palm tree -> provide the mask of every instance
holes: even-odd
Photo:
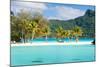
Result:
[[[22,34],[21,37],[25,43],[27,36],[28,38],[29,33],[28,35],[28,31],[29,27],[28,29],[30,20],[31,16],[32,17],[30,13],[28,11],[22,10],[18,13],[17,12],[16,18],[17,16],[17,24],[18,26],[17,31],[18,29],[21,33]],[[26,33],[27,33],[27,34],[26,35]]]
[[[70,41],[70,37],[69,37],[71,33],[70,34],[70,30],[65,30],[65,38],[69,38]]]
[[[26,42],[30,35],[29,36],[30,29],[29,24],[29,20],[25,19],[20,19],[20,22],[18,23],[19,29],[22,35],[21,36],[22,40],[23,38],[24,44]]]
[[[48,35],[50,35],[50,28],[49,27],[45,27],[43,30],[43,36],[44,34],[46,41],[48,39]]]
[[[29,24],[31,28],[32,37],[32,41],[34,39],[36,32],[38,28],[38,24],[36,22],[32,21],[31,22],[30,24]]]
[[[72,30],[68,30],[69,35],[68,36],[69,40],[71,41],[74,36],[74,31]]]
[[[81,27],[77,26],[75,26],[73,30],[75,38],[76,38],[76,42],[78,42],[79,38],[79,36],[82,36],[82,32],[83,34]]]
[[[65,31],[60,25],[56,30],[56,36],[59,42],[60,40],[62,43],[62,39],[66,38],[65,37],[66,32]]]
[[[47,36],[49,30],[51,30],[47,27],[48,25],[48,20],[43,17],[44,16],[39,13],[36,13],[33,18],[33,22],[34,21],[36,25],[35,26],[37,25],[37,29],[38,28],[36,32],[37,36],[36,34],[36,37],[41,37],[45,35]]]
[[[63,28],[59,26],[56,30],[56,36],[57,38],[61,38],[61,33],[63,29]]]
[[[15,20],[14,23],[16,30],[13,30],[20,33],[22,35],[19,36],[23,41],[25,44],[25,27],[26,23],[25,25],[26,21],[25,19],[18,18],[19,16],[17,18],[16,22]],[[12,27],[12,29],[13,29],[13,28]]]

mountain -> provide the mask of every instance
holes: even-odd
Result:
[[[88,9],[85,13],[84,15],[74,19],[68,20],[50,20],[50,24],[49,24],[52,30],[52,32],[59,26],[61,26],[65,29],[71,29],[76,26],[80,26],[82,28],[83,32],[83,36],[88,37],[95,37],[95,11]]]

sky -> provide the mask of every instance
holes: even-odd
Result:
[[[17,1],[11,1],[11,11],[13,11],[16,15],[19,11],[20,13],[20,10],[23,10],[21,9],[29,11],[33,13],[37,13],[35,12],[40,13],[46,18],[49,19],[55,19],[64,20],[68,20],[76,18],[80,16],[83,16],[85,13],[87,9],[95,10],[95,7],[94,6],[86,5],[81,5],[69,4],[65,4],[53,3],[39,2],[31,2]]]

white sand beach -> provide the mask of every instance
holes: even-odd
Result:
[[[11,44],[11,46],[39,46],[48,45],[46,46],[51,45],[83,45],[87,44],[85,45],[92,44],[91,41],[86,41],[88,42],[60,42],[62,43],[56,42],[39,42],[27,43],[19,43]]]

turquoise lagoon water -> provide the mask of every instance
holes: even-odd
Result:
[[[57,39],[55,38],[48,38],[47,40],[44,38],[36,38],[38,39],[34,39],[32,40],[28,39],[27,42],[46,42],[44,41],[55,42],[56,41],[57,43]],[[91,38],[80,38],[79,40],[80,42],[89,41],[93,41],[95,39]],[[69,39],[67,38],[61,40],[64,40],[62,41],[69,42]],[[72,39],[70,40],[74,42],[75,42],[75,38],[74,38]],[[20,41],[23,42],[23,40]]]
[[[15,66],[26,65],[35,65],[46,64],[59,63],[63,63],[76,62],[80,62],[91,61],[95,61],[95,45],[87,44],[83,44],[85,45],[56,45],[40,46],[15,46],[11,47],[11,66]],[[88,40],[90,41],[89,38]]]

